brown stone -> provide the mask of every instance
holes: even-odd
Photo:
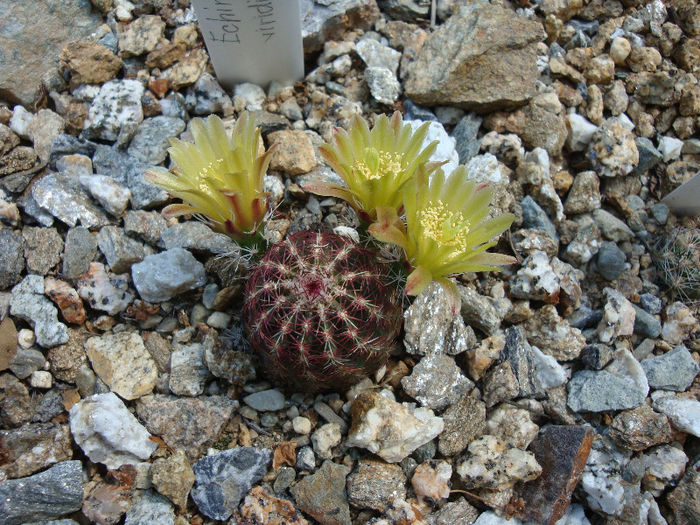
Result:
[[[98,43],[89,41],[71,42],[63,48],[60,58],[67,68],[72,72],[71,81],[71,86],[76,87],[82,84],[100,84],[115,78],[123,64],[122,60],[104,46]]]
[[[324,525],[351,525],[349,508],[345,489],[347,476],[350,470],[347,466],[334,463],[328,460],[313,474],[305,477],[292,487],[291,491],[298,507],[303,511]]]
[[[167,458],[161,458],[154,461],[150,471],[153,485],[159,493],[171,500],[175,505],[182,509],[186,508],[188,495],[195,481],[195,476],[184,451],[179,450]]]
[[[168,91],[170,86],[169,80],[165,78],[157,78],[159,79],[154,79],[149,82],[149,89],[159,98],[163,98]]]
[[[687,466],[684,477],[682,478],[677,487],[668,494],[667,498],[667,502],[675,521],[675,525],[697,525],[700,521],[700,460],[696,460],[695,463]]]
[[[168,42],[167,43],[150,52],[147,56],[145,63],[147,67],[164,69],[170,66],[179,60],[185,55],[186,48],[185,44]]]
[[[82,324],[86,318],[85,310],[82,302],[76,290],[64,281],[59,280],[52,277],[46,277],[44,280],[45,294],[57,305],[61,312],[63,318],[66,322],[76,324]]]
[[[117,471],[116,475],[110,475],[113,471],[109,471],[106,481],[99,481],[95,483],[83,501],[82,512],[91,522],[103,525],[110,525],[118,523],[123,515],[131,506],[131,496],[133,485],[133,477],[121,475],[122,473]],[[133,465],[126,465],[120,469],[135,470]]]
[[[384,513],[394,498],[405,499],[406,495],[405,485],[406,477],[399,465],[386,463],[382,461],[370,460],[360,460],[357,465],[355,471],[347,477],[347,493],[350,504],[361,509],[368,508]]]
[[[545,38],[545,33],[540,23],[517,16],[510,10],[490,5],[472,4],[464,7],[450,18],[429,37],[421,49],[418,58],[410,66],[404,88],[408,97],[420,104],[435,105],[451,105],[482,112],[516,107],[525,103],[536,93],[535,82],[539,75],[536,65],[536,45]]]
[[[18,146],[0,158],[0,176],[8,175],[14,173],[30,169],[36,164],[38,157],[33,148],[25,146]]]
[[[292,503],[285,499],[277,498],[262,486],[257,486],[249,491],[240,507],[240,516],[235,515],[235,520],[231,521],[242,525],[308,525],[309,523],[294,507]]]
[[[0,157],[4,155],[11,150],[20,144],[20,140],[18,136],[6,125],[0,123]]]
[[[55,228],[35,227],[25,226],[22,231],[24,242],[24,254],[26,261],[27,272],[44,276],[48,273],[61,262],[61,256],[64,246],[63,240],[61,236]]]
[[[572,494],[583,472],[593,443],[594,433],[589,427],[579,426],[553,426],[541,430],[528,449],[534,453],[536,460],[542,467],[542,474],[535,480],[517,485],[509,509],[512,514],[520,518],[548,525],[553,525],[565,514],[570,502]]]
[[[16,353],[17,347],[17,331],[13,321],[10,317],[6,317],[0,324],[0,371],[8,369],[10,362]]]
[[[47,357],[50,364],[50,370],[56,379],[70,383],[74,383],[77,376],[82,365],[87,364],[87,359],[84,348],[84,343],[87,338],[92,335],[88,331],[84,330],[69,328],[69,339],[67,343],[49,349]]]
[[[486,408],[484,403],[472,394],[464,397],[457,403],[448,407],[442,415],[444,423],[444,431],[439,435],[438,448],[443,456],[449,457],[458,455],[475,439],[484,433],[485,426]]]
[[[68,426],[55,423],[31,423],[14,430],[0,430],[0,472],[4,472],[8,478],[18,478],[28,476],[57,462],[71,459],[73,454],[71,436]]]
[[[297,175],[309,172],[317,165],[317,161],[311,140],[305,132],[300,130],[283,130],[268,134],[268,140],[271,147],[274,145],[270,158],[270,169],[287,173],[291,175]]]
[[[673,436],[671,427],[666,416],[656,412],[645,404],[635,409],[623,411],[616,416],[610,425],[610,436],[623,447],[633,451],[640,451],[658,444],[671,442]]]

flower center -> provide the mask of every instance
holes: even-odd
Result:
[[[357,173],[367,180],[377,180],[387,176],[396,179],[402,170],[402,158],[401,154],[395,152],[379,151],[372,147],[367,147],[364,151],[364,159],[359,159],[354,162],[352,166],[353,171]]]
[[[441,245],[454,247],[461,251],[465,251],[468,249],[467,238],[470,226],[470,222],[464,218],[461,212],[451,212],[441,200],[436,201],[429,201],[427,206],[419,212],[419,220],[425,235]]]

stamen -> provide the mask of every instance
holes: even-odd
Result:
[[[374,148],[365,148],[365,158],[370,160],[369,162],[363,159],[359,159],[354,162],[352,167],[353,171],[367,180],[377,180],[388,176],[394,179],[398,177],[402,170],[402,156],[397,152],[378,151]]]
[[[461,212],[451,212],[441,200],[436,201],[429,201],[427,206],[419,212],[419,221],[423,229],[425,235],[441,245],[454,247],[461,251],[465,251],[468,249],[467,238],[471,224],[464,217]]]

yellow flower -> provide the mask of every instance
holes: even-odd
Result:
[[[514,219],[512,213],[488,218],[493,189],[485,185],[477,185],[473,180],[467,180],[467,169],[460,165],[448,176],[440,169],[429,178],[422,172],[405,186],[403,193],[406,226],[390,208],[380,208],[377,223],[371,226],[369,231],[380,240],[401,246],[412,269],[406,284],[406,294],[417,295],[433,280],[441,283],[451,297],[453,304],[458,304],[456,285],[447,277],[466,272],[498,270],[500,266],[517,262],[513,257],[494,253],[486,253],[487,249],[495,245],[498,240],[491,240],[509,228]]]
[[[428,160],[437,147],[437,141],[421,149],[428,130],[429,123],[422,124],[414,133],[410,124],[404,124],[400,113],[396,111],[390,119],[383,114],[378,117],[374,127],[370,130],[367,123],[362,117],[356,116],[348,131],[338,131],[334,136],[331,144],[325,144],[319,149],[322,155],[343,180],[348,187],[322,182],[309,183],[304,189],[321,195],[337,197],[346,201],[355,209],[362,221],[372,223],[377,219],[377,207],[390,207],[399,212],[401,207],[401,188],[412,178],[421,165],[428,172],[435,170],[441,163],[429,163]]]
[[[267,209],[267,194],[263,192],[263,179],[269,164],[269,151],[259,154],[260,130],[255,128],[252,116],[245,112],[237,120],[231,140],[227,136],[222,120],[214,114],[205,120],[198,118],[192,119],[191,126],[194,144],[171,138],[171,146],[168,150],[175,166],[169,171],[163,168],[153,167],[144,175],[147,179],[166,190],[173,196],[183,200],[185,204],[171,204],[162,211],[165,216],[192,214],[199,217],[215,231],[227,234],[240,242],[244,242],[257,234],[261,228]]]

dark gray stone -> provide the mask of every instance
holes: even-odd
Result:
[[[634,333],[643,336],[641,337],[656,338],[661,334],[661,324],[659,320],[651,314],[633,304],[636,313],[634,323]]]
[[[519,387],[519,397],[523,397],[527,398],[544,394],[544,389],[537,378],[533,351],[527,339],[525,331],[522,327],[509,327],[506,331],[506,342],[500,357],[500,361],[509,363],[518,381]]]
[[[547,214],[529,195],[526,195],[521,202],[523,218],[523,227],[542,230],[549,234],[557,243],[559,239],[556,228]]]
[[[84,227],[75,227],[67,231],[64,248],[62,274],[65,278],[74,279],[89,270],[89,265],[93,260],[97,251],[97,242],[96,237],[92,235],[88,229]]]
[[[186,104],[189,111],[194,114],[206,116],[215,113],[220,113],[227,109],[232,108],[232,103],[231,99],[213,76],[208,73],[203,73],[191,89],[189,89],[186,99]]]
[[[47,520],[58,518],[64,515],[81,509],[83,496],[82,477],[82,466],[80,461],[66,461],[57,464],[44,472],[25,478],[0,482],[0,513],[3,525],[20,525],[30,521]]]
[[[657,222],[657,223],[661,225],[665,225],[668,219],[670,211],[667,205],[663,203],[657,203],[651,207],[651,211],[652,215]]]
[[[336,39],[345,29],[359,25],[364,25],[366,29],[370,28],[376,16],[376,4],[374,0],[337,0],[333,1],[321,0],[302,0],[301,5],[302,34],[305,53],[313,53],[321,49],[326,41]]]
[[[640,306],[646,311],[651,314],[657,314],[661,312],[662,306],[662,302],[660,298],[652,294],[648,293],[645,293],[640,296]]]
[[[611,348],[602,344],[594,344],[586,346],[583,350],[580,357],[586,366],[594,370],[600,370],[612,360],[613,352]]]
[[[235,245],[229,236],[213,231],[203,223],[198,221],[187,221],[170,227],[161,233],[161,239],[166,249],[177,248],[182,248],[198,252],[210,254],[219,254],[234,251]]]
[[[404,120],[438,121],[440,121],[435,114],[428,108],[415,103],[409,99],[404,99],[404,110],[405,108]]]
[[[603,370],[598,372],[585,370],[577,372],[568,383],[568,393],[567,404],[574,412],[601,412],[613,410],[621,410],[635,408],[641,405],[646,397],[646,392],[641,391],[631,379],[619,377]]]
[[[185,122],[178,118],[163,116],[158,116],[145,119],[139,126],[129,145],[127,152],[134,159],[145,163],[156,164],[162,163],[167,158],[167,151],[170,145],[169,141],[171,137],[175,137],[185,130],[186,126]]]
[[[143,491],[141,496],[126,513],[126,517],[124,525],[174,525],[175,515],[173,506],[171,502],[163,496],[151,490]]]
[[[131,238],[127,237],[122,229],[115,226],[105,226],[97,233],[97,243],[106,260],[112,271],[118,274],[128,272],[132,265],[141,261],[145,256],[145,251],[143,245],[139,242]]]
[[[250,488],[267,473],[267,467],[272,455],[268,449],[257,449],[250,447],[239,447],[216,454],[204,457],[193,466],[195,477],[195,483],[190,494],[201,513],[212,519],[225,520],[229,518]]]
[[[679,391],[684,391],[689,387],[700,370],[700,366],[694,361],[688,349],[684,346],[679,346],[664,354],[647,358],[640,363],[646,374],[650,387],[659,389]]]
[[[6,289],[17,283],[20,279],[25,266],[24,251],[24,241],[22,235],[8,228],[2,228],[0,231],[0,290]]]
[[[458,153],[460,164],[466,164],[468,160],[475,156],[479,153],[481,140],[476,138],[483,119],[475,113],[469,113],[460,119],[460,120],[453,130],[451,135],[455,139],[456,143],[455,148]]]
[[[631,175],[643,174],[647,172],[663,160],[663,156],[654,146],[651,140],[645,137],[636,137],[634,141],[637,147],[639,154],[639,162],[636,168],[632,171]]]
[[[51,147],[49,161],[49,166],[54,169],[56,168],[56,161],[63,156],[74,154],[81,154],[90,157],[92,157],[96,147],[95,143],[74,136],[69,134],[61,133],[53,141]]]
[[[615,242],[603,242],[598,252],[596,260],[596,268],[599,274],[604,278],[610,281],[615,280],[625,270],[626,260],[625,252],[621,251]]]

